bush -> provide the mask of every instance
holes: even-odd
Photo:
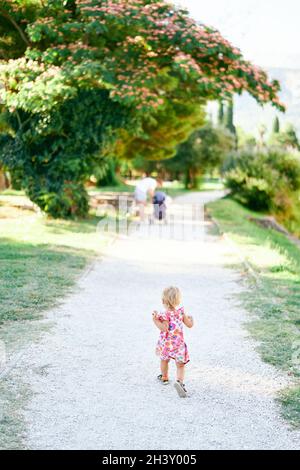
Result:
[[[62,184],[59,184],[55,189],[54,185],[52,188],[48,185],[47,189],[39,187],[37,191],[34,185],[30,185],[27,189],[27,193],[31,200],[35,202],[44,212],[54,218],[66,218],[85,217],[88,212],[89,206],[88,196],[83,184],[75,182],[67,181]]]
[[[126,112],[118,103],[111,102],[109,92],[104,90],[81,90],[77,97],[65,102],[48,113],[29,114],[19,110],[20,125],[15,113],[8,113],[7,120],[13,132],[9,134],[0,135],[0,160],[22,183],[22,187],[30,198],[34,202],[45,212],[54,218],[73,218],[86,216],[88,211],[88,195],[84,188],[84,183],[97,168],[105,166],[104,148],[106,151],[115,140],[114,130],[125,127],[129,122]]]
[[[231,190],[232,194],[237,200],[251,209],[259,211],[272,211],[284,214],[288,217],[292,217],[295,195],[300,188],[300,163],[298,159],[290,155],[276,151],[262,152],[252,152],[250,151],[231,155],[225,163],[224,169],[227,187]]]

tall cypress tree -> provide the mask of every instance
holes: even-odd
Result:
[[[227,107],[226,114],[224,118],[225,124],[226,129],[233,135],[235,141],[235,145],[236,151],[238,148],[238,137],[235,125],[234,124],[234,105],[233,100],[230,100]]]
[[[273,133],[275,134],[279,134],[280,132],[280,122],[278,117],[277,115],[274,121],[273,128]]]
[[[236,129],[234,123],[234,107],[233,102],[234,101],[230,100],[226,111],[225,122],[225,127],[234,135],[236,135]]]
[[[224,105],[223,101],[221,101],[219,102],[218,119],[218,124],[219,126],[223,126],[224,124]]]

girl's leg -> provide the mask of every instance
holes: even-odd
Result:
[[[177,380],[181,382],[182,383],[184,382],[185,370],[185,364],[181,363],[176,363],[177,371]]]
[[[139,210],[139,216],[141,221],[144,221],[145,219],[145,214],[146,202],[141,202],[138,204]]]
[[[161,370],[163,378],[164,379],[168,379],[168,373],[169,365],[169,361],[167,361],[161,360]]]

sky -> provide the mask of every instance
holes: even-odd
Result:
[[[245,58],[262,67],[279,67],[300,69],[300,0],[294,0],[179,0],[173,0],[174,3],[184,6],[191,12],[191,16],[197,20],[216,28],[228,39],[243,52]]]

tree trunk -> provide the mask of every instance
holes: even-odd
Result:
[[[4,173],[2,169],[0,167],[0,191],[1,191],[5,190],[7,186],[6,182],[6,178]]]
[[[192,189],[198,189],[198,173],[194,168],[190,168],[189,172],[190,174],[190,183],[189,188]]]
[[[191,177],[190,170],[187,166],[185,173],[185,189],[189,189],[190,187],[191,181]]]

